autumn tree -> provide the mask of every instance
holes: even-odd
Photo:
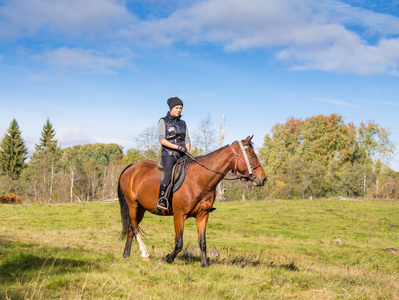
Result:
[[[365,186],[371,184],[372,169],[377,170],[377,163],[383,161],[388,162],[394,150],[394,144],[389,140],[390,132],[377,124],[372,122],[362,123],[357,127],[352,123],[345,123],[342,116],[334,114],[328,116],[320,115],[304,119],[291,117],[285,124],[276,124],[272,129],[272,133],[265,136],[264,144],[260,151],[260,156],[267,174],[272,184],[278,182],[280,187],[284,186],[280,191],[286,192],[285,196],[297,198],[301,195],[325,196],[343,193],[347,195],[360,196],[365,194]],[[316,171],[317,176],[309,174],[309,168]],[[318,176],[323,180],[316,180]]]
[[[138,149],[132,148],[130,149],[128,149],[126,154],[123,158],[123,162],[126,164],[133,164],[145,159],[145,157]]]
[[[13,119],[5,135],[4,136],[0,145],[0,167],[4,173],[13,179],[18,179],[22,171],[26,166],[25,162],[28,154],[28,150],[22,137],[22,134],[19,128],[17,121]]]

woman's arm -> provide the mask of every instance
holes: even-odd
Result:
[[[176,149],[176,150],[178,149],[178,145],[176,145],[165,139],[164,139],[160,141],[161,144],[167,147],[172,149]]]

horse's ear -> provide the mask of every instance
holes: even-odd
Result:
[[[244,141],[244,143],[245,145],[249,145],[250,144],[252,139],[254,135],[250,136],[248,136]]]

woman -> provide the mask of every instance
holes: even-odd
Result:
[[[185,121],[180,119],[183,106],[182,100],[177,97],[173,97],[168,99],[167,103],[170,109],[166,116],[160,119],[158,125],[158,130],[159,140],[162,146],[162,151],[161,153],[164,172],[164,177],[160,185],[159,196],[157,207],[158,210],[167,211],[168,207],[167,199],[164,198],[166,189],[170,182],[173,168],[177,160],[187,152],[190,152],[191,145],[187,127]]]

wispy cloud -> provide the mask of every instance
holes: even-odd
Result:
[[[27,77],[27,81],[32,82],[46,82],[51,80],[47,77],[43,75],[39,74],[29,74]]]
[[[380,101],[381,104],[385,104],[391,106],[399,106],[399,102],[385,101]]]
[[[320,102],[327,103],[334,105],[344,106],[353,107],[360,107],[360,106],[346,101],[329,98],[315,98],[315,100]]]
[[[95,50],[63,47],[58,49],[47,52],[41,55],[37,55],[36,58],[41,60],[50,65],[65,70],[80,70],[88,72],[102,73],[107,74],[115,74],[115,69],[126,67],[127,63],[124,57],[112,57],[111,55]]]

